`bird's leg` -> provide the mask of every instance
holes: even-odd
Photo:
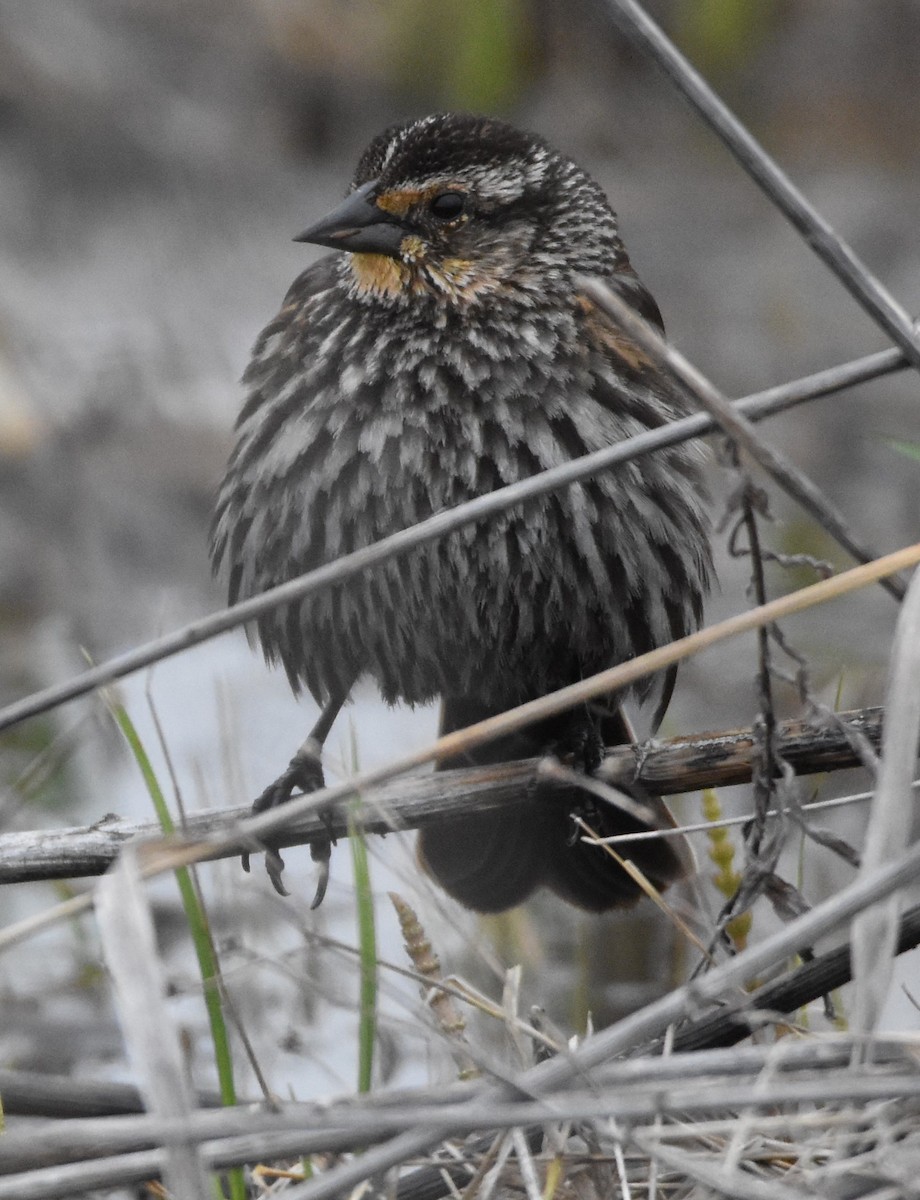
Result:
[[[259,814],[286,803],[296,789],[309,793],[322,789],[325,785],[322,763],[322,752],[325,741],[348,694],[344,692],[330,697],[317,721],[283,773],[265,789],[252,805],[252,813]],[[333,838],[329,837],[311,843],[311,856],[319,868],[316,890],[311,906],[314,910],[321,904],[327,888]],[[265,851],[266,870],[276,891],[283,896],[289,895],[282,879],[284,862],[277,848],[267,847]],[[244,870],[250,871],[250,852],[243,852],[242,863]]]
[[[558,759],[569,762],[574,770],[589,776],[596,771],[604,757],[605,745],[601,721],[595,718],[589,708],[585,707],[573,713],[566,729],[553,747],[553,752]],[[573,813],[591,822],[596,813],[593,797],[583,792]],[[574,820],[569,836],[569,844],[574,844],[583,834]],[[616,719],[625,721],[625,717],[620,710]]]

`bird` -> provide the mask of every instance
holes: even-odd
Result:
[[[489,116],[442,112],[396,124],[376,136],[361,157],[344,201],[295,239],[333,250],[302,272],[257,340],[243,379],[246,394],[212,522],[211,557],[232,605],[462,502],[684,416],[682,401],[650,360],[578,287],[586,275],[603,279],[646,320],[663,331],[660,310],[632,267],[607,196],[591,175],[541,137]],[[306,688],[324,709],[310,739],[253,806],[258,812],[322,784],[321,744],[358,678],[371,676],[388,704],[422,705],[440,698],[442,733],[452,732],[627,660],[698,628],[712,577],[711,531],[700,450],[683,443],[642,457],[424,545],[358,577],[260,616],[254,630],[268,663],[282,665],[296,694]],[[572,788],[537,786],[507,811],[450,816],[419,831],[417,856],[424,870],[461,905],[486,914],[515,907],[542,886],[584,911],[601,912],[637,901],[641,888],[614,858],[579,835],[571,817],[587,811],[601,836],[667,824],[664,802],[652,798],[648,823]],[[608,745],[631,740],[621,695],[601,705],[576,709],[437,764],[438,769],[492,764],[553,752],[590,773]],[[635,842],[629,855],[654,886],[665,887],[688,869],[676,838]],[[657,723],[674,687],[671,671],[658,680]],[[268,872],[283,893],[280,855],[267,850]],[[313,852],[328,874],[328,845]],[[648,683],[628,698],[649,701]]]

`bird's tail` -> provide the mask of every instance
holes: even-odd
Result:
[[[653,827],[603,801],[592,801],[585,791],[537,786],[528,801],[503,813],[487,813],[444,820],[419,832],[418,853],[421,864],[446,892],[466,906],[479,912],[499,912],[523,902],[539,885],[547,886],[568,902],[596,913],[636,902],[642,891],[607,850],[584,842],[569,813],[591,804],[590,825],[601,837],[643,830]],[[438,769],[491,765],[545,754],[550,747],[571,745],[573,718],[565,713],[441,763]],[[681,838],[650,840],[629,845],[622,856],[630,859],[655,886],[662,889],[688,872],[689,850]],[[446,734],[496,714],[497,708],[463,697],[447,697],[442,704],[441,732]],[[606,746],[631,741],[629,726],[618,709],[602,720],[600,733]],[[661,827],[674,823],[662,800],[641,796],[636,798],[653,812]]]

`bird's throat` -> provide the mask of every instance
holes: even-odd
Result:
[[[387,255],[372,253],[352,253],[350,257],[350,264],[358,292],[367,295],[396,297],[405,294],[409,284],[409,273],[404,264]]]

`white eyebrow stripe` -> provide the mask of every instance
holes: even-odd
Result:
[[[393,186],[394,191],[425,191],[433,187],[444,186],[458,186],[474,192],[484,200],[505,203],[518,199],[528,188],[541,184],[545,176],[549,155],[541,148],[528,160],[516,160],[511,164],[485,164],[466,167],[456,174],[447,174],[422,178],[403,179]],[[391,144],[384,160],[384,169],[394,150]]]

